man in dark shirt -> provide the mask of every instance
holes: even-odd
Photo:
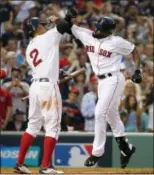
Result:
[[[26,121],[24,121],[24,117],[25,113],[17,109],[15,114],[13,116],[13,121],[9,122],[6,128],[6,130],[11,131],[24,131],[25,130],[27,126]]]
[[[72,89],[71,87],[68,97],[68,99],[63,101],[63,105],[62,122],[62,130],[68,131],[71,127],[73,131],[74,130],[84,130],[84,119],[79,109],[76,104],[76,100],[79,94],[79,90],[75,87],[73,87]]]
[[[9,2],[7,1],[9,0],[1,0],[0,3],[0,23],[4,22],[8,22],[7,21],[11,23],[12,23],[13,15],[13,8]]]

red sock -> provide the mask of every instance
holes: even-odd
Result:
[[[23,165],[24,163],[25,156],[34,139],[34,137],[26,132],[25,132],[22,137],[21,140],[20,144],[20,148],[18,157],[17,162],[18,164]]]
[[[43,157],[41,165],[42,168],[45,168],[49,166],[51,162],[51,159],[53,152],[54,149],[56,144],[56,139],[51,137],[45,137],[44,140],[44,150]]]

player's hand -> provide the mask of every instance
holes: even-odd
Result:
[[[62,79],[68,76],[69,76],[63,69],[59,69],[59,75],[60,79]]]
[[[16,80],[14,80],[11,82],[11,86],[14,86],[12,87],[17,86],[17,84]]]
[[[20,88],[22,87],[22,86],[19,79],[15,80],[16,82],[16,86]]]
[[[133,82],[137,83],[141,83],[142,81],[141,71],[139,69],[135,71],[134,74],[131,79],[132,79]]]
[[[68,10],[66,14],[65,20],[69,22],[72,22],[72,19],[77,17],[77,11],[74,9],[72,8]]]
[[[74,114],[72,112],[68,111],[67,112],[68,117],[72,118],[73,116],[74,118]]]
[[[58,19],[59,18],[53,15],[49,17],[48,16],[47,21],[50,23],[56,23]]]

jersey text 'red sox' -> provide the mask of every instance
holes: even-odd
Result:
[[[99,55],[103,55],[102,56],[110,58],[112,53],[113,52],[110,52],[104,49],[100,49],[99,54]],[[85,47],[85,51],[88,52],[95,52],[95,47],[93,46],[86,45]]]

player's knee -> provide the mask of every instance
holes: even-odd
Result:
[[[100,119],[105,117],[106,113],[107,112],[103,109],[99,109],[95,111],[95,118],[96,120],[100,120]]]
[[[49,128],[45,130],[45,135],[49,137],[55,138],[57,140],[59,136],[61,128],[60,126],[60,125],[56,127],[58,128]]]
[[[33,136],[34,137],[35,137],[39,134],[40,130],[40,127],[36,126],[27,125],[29,126],[27,127],[26,132],[27,132]]]

